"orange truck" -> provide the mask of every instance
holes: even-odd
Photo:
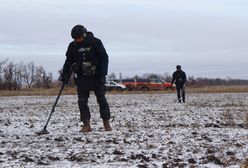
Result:
[[[122,84],[126,86],[127,90],[131,91],[134,90],[148,91],[157,90],[175,90],[175,86],[168,82],[166,82],[160,79],[154,78],[156,79],[126,79],[122,80]]]

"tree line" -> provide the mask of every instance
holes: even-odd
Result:
[[[195,78],[194,76],[188,76],[187,79],[187,86],[196,87],[211,86],[215,86],[226,85],[224,86],[248,85],[248,80],[238,79],[226,78],[228,79],[214,78],[199,77]],[[161,79],[166,82],[171,82],[172,80],[172,74],[171,74],[167,72],[163,74],[155,73],[145,73],[142,75],[134,75],[133,77],[129,77],[127,78],[146,79],[157,78]],[[122,74],[120,73],[118,78],[117,75],[115,73],[111,73],[108,77],[111,79],[119,81],[121,81],[122,77]]]
[[[21,62],[19,63],[15,63],[6,59],[7,60],[0,61],[0,90],[19,90],[23,88],[51,88],[53,85],[53,80],[52,73],[47,73],[43,67],[44,66],[37,66],[32,62],[25,63]]]
[[[57,79],[53,79],[52,73],[48,73],[42,66],[35,66],[34,62],[22,63],[24,62],[15,63],[7,59],[0,62],[0,90],[19,90],[25,88],[49,88],[58,86],[59,83]],[[207,78],[201,77],[195,78],[192,76],[188,76],[187,79],[188,80],[187,85],[194,87],[210,86],[219,85],[248,85],[248,80],[237,79],[233,79]],[[127,78],[143,78],[141,79],[157,78],[161,79],[167,82],[171,82],[172,76],[168,72],[163,74],[153,73],[145,73],[142,75],[136,75],[129,77],[124,77]],[[117,74],[115,73],[111,73],[108,75],[108,79],[121,81],[123,79],[122,73]],[[74,83],[73,78],[71,78],[68,85],[73,87]],[[60,69],[57,73],[61,73]]]

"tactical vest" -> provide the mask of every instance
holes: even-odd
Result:
[[[77,74],[80,74],[84,76],[94,76],[96,72],[97,61],[96,57],[96,53],[92,45],[75,44],[74,57],[76,65],[77,63],[78,69]]]
[[[176,73],[176,83],[181,84],[184,82],[183,76],[183,72],[181,71],[177,72]]]

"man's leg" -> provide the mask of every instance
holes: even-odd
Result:
[[[97,99],[97,101],[100,107],[100,115],[103,120],[103,123],[106,131],[111,131],[112,129],[109,123],[110,116],[110,112],[109,105],[107,102],[105,95],[106,89],[104,85],[100,85],[102,86],[98,86],[95,90],[95,94]]]
[[[178,102],[181,103],[181,88],[179,84],[176,85],[177,94]]]
[[[83,93],[82,92],[78,100],[78,103],[80,111],[80,120],[82,121],[86,120],[90,120],[91,117],[88,105],[88,102],[89,92],[87,91]]]
[[[182,99],[185,104],[185,85],[183,85],[182,88]]]
[[[91,132],[92,130],[90,124],[90,119],[91,117],[88,105],[89,91],[84,91],[80,89],[80,86],[77,87],[78,95],[78,103],[80,111],[80,119],[83,123],[83,126],[81,130],[79,131],[82,132]]]

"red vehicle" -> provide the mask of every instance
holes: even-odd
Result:
[[[175,86],[173,85],[170,84],[172,83],[164,82],[163,80],[155,78],[156,79],[130,79],[124,80],[123,79],[122,84],[126,86],[127,90],[131,91],[132,90],[140,90],[144,91],[157,90],[175,90]]]

